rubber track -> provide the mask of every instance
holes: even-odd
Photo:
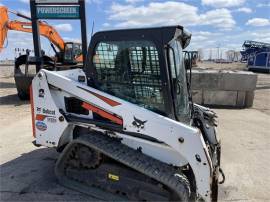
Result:
[[[85,145],[100,152],[109,157],[147,176],[156,180],[165,185],[176,193],[183,202],[189,201],[190,191],[190,187],[188,179],[181,173],[176,173],[176,169],[172,166],[157,160],[138,151],[131,148],[121,143],[120,141],[103,134],[104,133],[92,133],[90,134],[82,135],[69,144],[75,144],[77,143]],[[59,162],[61,165],[61,156],[60,156],[56,165],[56,175],[61,182],[61,177],[64,173],[59,174],[60,171],[57,169]],[[61,155],[65,155],[67,147]]]

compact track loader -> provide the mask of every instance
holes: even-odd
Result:
[[[192,103],[190,92],[190,79],[187,75],[187,71],[190,67],[191,61],[184,57],[183,49],[188,46],[191,36],[180,26],[119,30],[98,32],[92,37],[88,52],[87,63],[84,70],[80,69],[75,69],[63,71],[50,71],[43,69],[34,78],[30,89],[31,99],[33,132],[35,139],[34,144],[57,148],[61,152],[55,167],[55,172],[59,182],[63,185],[105,200],[174,201],[217,201],[219,174],[223,174],[220,168],[220,144],[215,130],[216,124],[215,113],[209,109]]]

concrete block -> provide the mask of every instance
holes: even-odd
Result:
[[[201,104],[221,106],[236,107],[251,107],[253,103],[254,96],[254,92],[252,92],[256,89],[257,79],[257,74],[250,72],[243,71],[221,70],[192,70],[192,89],[194,93],[194,102]]]
[[[237,94],[236,107],[241,107],[239,108],[245,107],[245,100],[246,92],[244,91],[237,91]]]
[[[202,90],[192,90],[192,96],[193,102],[198,104],[202,104],[202,99],[203,101],[202,94]]]
[[[223,75],[217,74],[219,73],[208,71],[208,70],[204,72],[196,71],[192,72],[192,89],[199,90],[199,89],[212,90],[216,90],[220,89],[221,84],[220,83],[221,79],[219,78]]]
[[[238,90],[242,91],[253,90],[256,88],[257,78],[257,74],[251,73],[253,72],[237,71],[238,72],[233,71],[229,71],[221,70],[223,71],[213,70],[193,70],[192,73],[192,89],[196,89],[196,90],[200,89],[211,90],[226,90],[231,91]]]
[[[246,72],[242,71],[240,72],[225,72],[222,74],[221,89],[225,90],[229,90],[248,91],[255,90],[257,82],[257,74],[255,74],[251,72]]]
[[[237,91],[219,91],[209,90],[205,90],[203,93],[203,104],[208,105],[225,106],[236,106],[237,95]]]
[[[245,100],[245,107],[250,108],[248,107],[252,107],[254,99],[255,94],[254,91],[246,91]]]

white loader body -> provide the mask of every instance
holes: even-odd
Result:
[[[33,131],[37,144],[43,145],[49,147],[58,147],[62,138],[67,136],[70,142],[73,138],[73,130],[76,125],[84,125],[83,123],[70,122],[65,118],[66,108],[64,100],[65,97],[74,97],[88,104],[117,117],[116,121],[122,120],[123,131],[133,133],[139,133],[160,141],[160,143],[149,141],[140,137],[136,137],[119,132],[111,134],[122,139],[122,143],[128,146],[136,149],[140,147],[143,153],[166,163],[176,166],[181,166],[188,165],[192,168],[196,181],[196,193],[206,201],[211,201],[211,183],[213,166],[205,142],[199,129],[186,125],[155,113],[144,108],[128,102],[88,86],[85,81],[79,83],[78,77],[85,77],[84,72],[80,69],[63,71],[53,71],[41,70],[34,79],[32,83],[31,95]],[[90,126],[92,130],[103,131],[107,131],[93,124],[85,124],[85,128]],[[143,127],[134,125],[134,117],[144,121]],[[80,117],[92,119],[91,109],[89,115],[81,115]]]

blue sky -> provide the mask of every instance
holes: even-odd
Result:
[[[189,30],[192,34],[192,40],[189,49],[197,50],[202,47],[206,58],[211,49],[213,52],[213,58],[215,53],[216,47],[221,47],[223,51],[230,50],[240,50],[244,40],[256,40],[270,43],[270,0],[186,0],[170,1],[158,0],[154,1],[146,0],[86,0],[88,40],[90,40],[91,29],[93,20],[95,23],[94,31],[123,28],[156,26],[180,24]],[[32,38],[31,34],[9,31],[7,47],[0,54],[0,60],[8,58],[14,58],[14,48],[28,48],[32,49]],[[80,41],[80,26],[79,21],[65,20],[46,20],[49,24],[54,25],[66,41]],[[8,7],[9,9],[18,11],[30,16],[29,7],[29,0],[0,0],[0,4]],[[49,43],[46,39],[42,39],[42,46],[48,55],[54,53],[49,47]],[[11,14],[10,14],[10,20],[23,20]]]

